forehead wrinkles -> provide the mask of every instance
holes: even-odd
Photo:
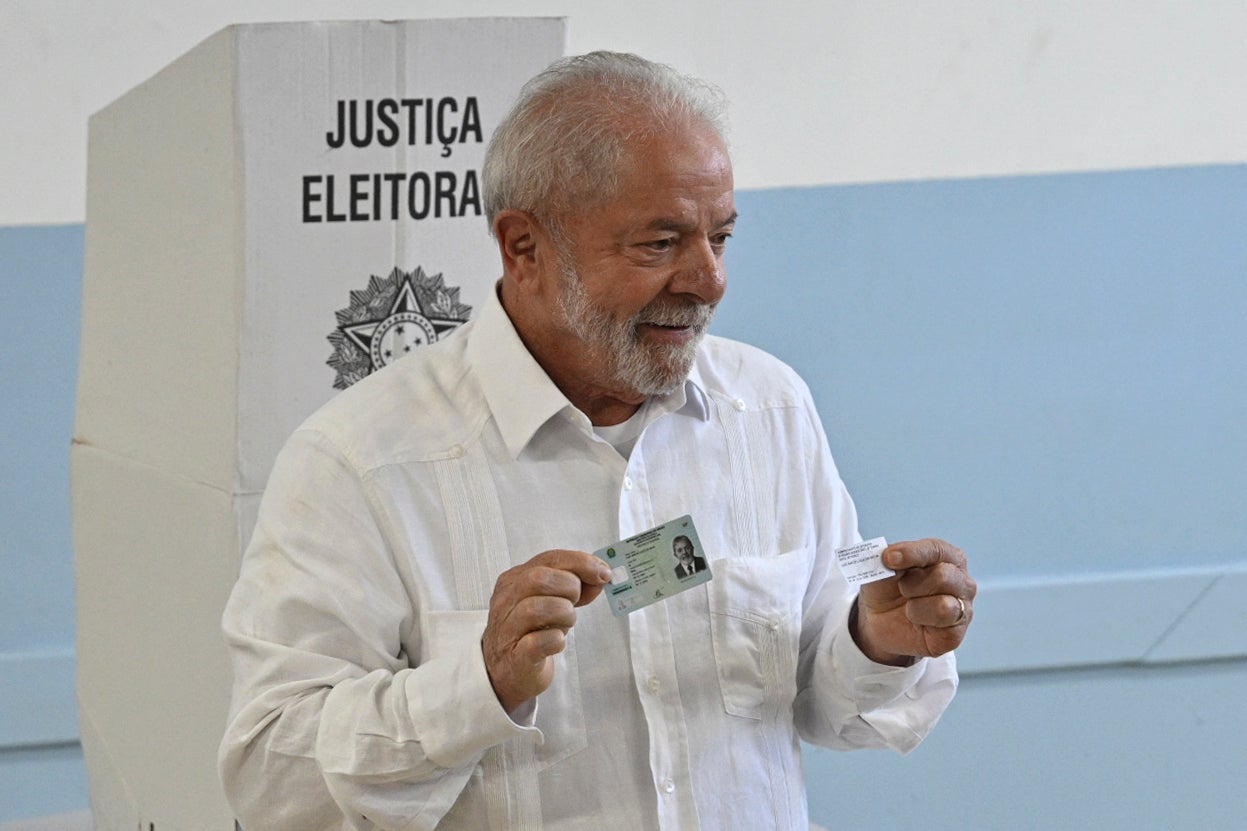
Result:
[[[651,131],[626,146],[615,168],[613,193],[578,199],[573,208],[554,221],[552,231],[566,250],[578,259],[600,248],[618,248],[636,234],[660,229],[685,234],[715,231],[731,224],[736,216],[731,163],[723,142],[711,125],[685,122],[678,127]]]
[[[718,138],[703,130],[691,129],[656,136],[644,143],[630,148],[621,158],[616,178],[620,198],[645,206],[655,213],[646,222],[655,226],[666,224],[682,226],[706,223],[717,225],[728,221],[735,211],[731,162]]]
[[[678,123],[640,127],[630,132],[621,145],[616,167],[617,177],[643,178],[661,173],[669,177],[696,179],[707,177],[731,179],[731,160],[724,143],[711,126],[692,120],[684,120]]]

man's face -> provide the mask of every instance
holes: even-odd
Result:
[[[726,287],[723,252],[735,222],[732,171],[726,150],[710,128],[696,127],[650,139],[635,146],[622,162],[616,197],[565,224],[569,250],[562,250],[559,310],[569,353],[579,360],[581,377],[604,389],[647,396],[671,391],[689,374],[699,342]]]
[[[682,539],[674,542],[673,548],[676,555],[680,562],[686,565],[692,562],[693,554],[692,546],[690,542]]]

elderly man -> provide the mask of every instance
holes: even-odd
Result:
[[[695,548],[690,538],[684,534],[675,537],[672,544],[673,554],[677,561],[674,571],[676,578],[681,580],[692,576],[706,569],[705,559],[695,553]]]
[[[490,143],[484,174],[489,223],[501,254],[503,277],[477,318],[446,341],[421,350],[342,393],[295,432],[278,459],[224,624],[237,673],[230,724],[222,745],[220,772],[245,829],[800,829],[808,826],[798,738],[831,747],[913,749],[930,730],[956,690],[953,655],[970,621],[975,588],[960,551],[937,539],[893,544],[883,558],[897,575],[853,590],[835,565],[834,549],[860,541],[854,508],[835,468],[807,389],[789,368],[753,348],[703,334],[725,290],[724,250],[736,222],[731,165],[721,131],[723,105],[713,89],[633,56],[598,53],[559,62],[530,82]],[[599,599],[612,571],[589,552],[684,514],[695,521],[714,579],[618,618]]]

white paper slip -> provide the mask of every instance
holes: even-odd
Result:
[[[837,549],[835,553],[840,569],[850,585],[869,583],[892,576],[896,573],[882,564],[881,554],[887,546],[886,538],[878,537],[852,546]]]

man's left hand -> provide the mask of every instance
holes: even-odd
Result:
[[[883,553],[883,564],[898,573],[892,577],[861,586],[851,631],[859,647],[866,656],[879,663],[904,665],[916,657],[936,657],[954,649],[961,644],[973,615],[973,601],[978,587],[968,572],[966,557],[961,550],[942,540],[926,539],[892,544]]]

